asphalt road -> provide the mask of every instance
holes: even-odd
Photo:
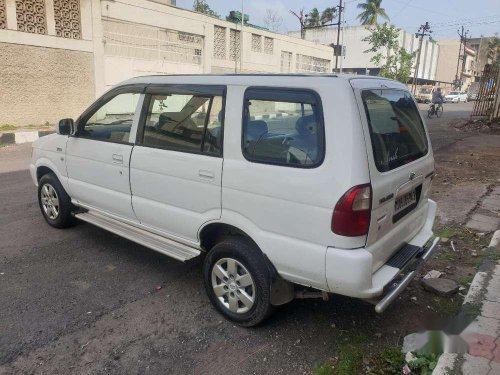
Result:
[[[465,133],[452,130],[450,126],[469,117],[473,107],[473,102],[466,103],[443,103],[443,114],[441,118],[432,117],[430,120],[427,116],[428,104],[419,104],[419,108],[427,124],[431,140],[432,146],[435,151],[452,144],[459,140],[472,135],[469,133]]]
[[[308,373],[313,365],[328,360],[347,333],[358,329],[371,336],[379,332],[395,341],[402,335],[392,327],[413,324],[401,315],[403,304],[388,310],[382,317],[374,313],[373,307],[361,301],[335,296],[328,301],[298,300],[280,308],[266,324],[254,329],[240,328],[223,319],[210,305],[203,288],[200,261],[181,263],[88,224],[79,223],[73,228],[62,230],[52,229],[43,221],[36,199],[36,192],[27,170],[31,144],[0,148],[0,373],[24,373],[189,374]],[[465,135],[452,132],[446,122],[464,116],[471,104],[446,105],[442,121],[428,120],[434,147],[445,147]]]

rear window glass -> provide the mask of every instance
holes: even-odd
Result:
[[[427,154],[428,144],[424,127],[416,105],[408,92],[400,90],[385,89],[381,90],[366,90],[361,93],[369,125],[371,139],[375,162],[378,170],[382,172],[391,170],[413,161]]]

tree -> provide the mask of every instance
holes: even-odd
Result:
[[[193,10],[197,12],[204,13],[204,14],[220,18],[220,15],[213,11],[210,7],[206,2],[205,0],[195,0],[193,4]]]
[[[311,27],[320,26],[321,21],[321,17],[319,12],[317,8],[313,8],[306,16],[306,26]]]
[[[337,17],[337,11],[335,7],[329,7],[324,9],[321,15],[321,19],[320,20],[322,25],[329,23],[330,23],[334,20],[333,19]]]
[[[382,0],[366,0],[366,2],[357,5],[357,8],[363,11],[356,17],[361,21],[362,25],[378,25],[378,17],[385,18],[383,19],[390,20],[386,13],[384,8],[381,8],[381,4]]]
[[[289,12],[293,15],[299,20],[301,28],[301,39],[305,39],[305,34],[306,18],[304,10],[304,8],[303,8],[298,12],[300,13],[297,13],[291,10]]]
[[[278,10],[266,9],[266,15],[264,19],[264,23],[266,27],[267,28],[272,31],[275,32],[279,30],[283,22],[283,18],[282,17],[278,15]]]
[[[365,53],[371,52],[376,54],[369,60],[380,67],[380,76],[397,80],[403,83],[407,83],[410,79],[413,63],[416,53],[407,51],[399,46],[399,30],[392,25],[385,23],[382,25],[377,25],[370,30],[370,35],[362,40],[369,43],[371,47]]]
[[[489,50],[491,51],[493,63],[494,66],[500,67],[500,39],[496,33],[495,36],[489,41],[488,46]]]

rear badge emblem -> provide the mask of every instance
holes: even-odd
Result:
[[[411,172],[409,175],[409,179],[410,181],[414,179],[416,175],[415,172]]]

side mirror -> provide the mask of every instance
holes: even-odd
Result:
[[[68,119],[63,119],[59,121],[56,127],[56,132],[61,135],[70,135],[74,133],[74,120],[70,118],[66,118]]]

